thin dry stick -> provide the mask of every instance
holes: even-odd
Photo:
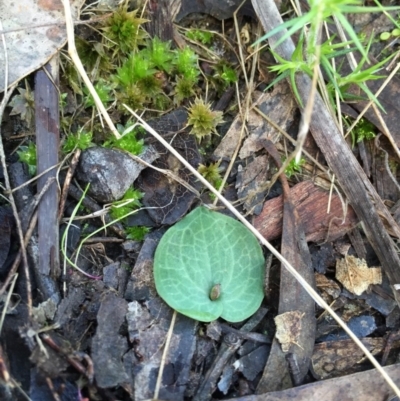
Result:
[[[66,201],[68,193],[68,189],[70,185],[71,181],[79,160],[81,153],[81,149],[76,149],[73,156],[71,161],[65,178],[63,187],[61,193],[59,210],[58,215],[58,220],[61,220],[63,214]]]
[[[177,314],[177,313],[176,309],[175,311],[174,309],[172,317],[165,344],[161,360],[156,384],[154,392],[154,396],[153,401],[158,400],[159,393],[161,385],[163,372],[165,364],[169,349],[170,342],[171,340]]]
[[[333,17],[335,24],[342,42],[343,43],[348,43],[348,42],[348,40],[344,31],[342,25],[338,19],[334,16]],[[356,60],[353,52],[346,53],[346,57],[349,63],[352,70],[354,70],[357,66],[357,62]],[[344,48],[349,49],[350,48],[350,44],[347,44]]]
[[[15,259],[11,268],[7,276],[0,289],[0,297],[1,297],[7,288],[10,282],[16,273],[20,263],[21,262],[22,254],[28,244],[28,243],[32,236],[37,223],[38,217],[38,216],[37,212],[35,212],[32,218],[29,226],[24,238],[24,244],[21,248]]]
[[[298,133],[296,149],[293,153],[295,153],[296,162],[299,163],[301,158],[301,153],[309,128],[313,109],[315,98],[315,94],[317,90],[317,84],[318,82],[320,69],[319,66],[321,47],[319,43],[315,43],[316,51],[314,56],[315,58],[313,72],[313,76],[311,88],[306,106],[302,114],[302,118],[300,128]],[[317,41],[319,42],[320,33],[321,27],[318,27],[318,37]],[[283,170],[281,173],[285,172]]]
[[[0,289],[0,297],[4,293],[12,278],[16,273],[20,263],[23,251],[26,247],[33,233],[37,223],[39,213],[35,212],[32,217],[28,228],[25,234],[24,241],[23,245],[19,251],[9,272],[5,280]],[[45,184],[39,193],[35,196],[33,202],[29,205],[33,213],[34,210],[40,202],[44,195],[47,191],[55,179],[50,177]],[[31,218],[28,215],[27,218]]]
[[[336,104],[337,116],[333,109],[332,111],[332,106],[329,101],[325,101],[326,105],[329,107],[330,113],[337,123],[339,129],[341,134],[344,135],[343,128],[343,122],[341,116],[341,107],[340,96],[339,91],[335,91],[335,100]],[[329,199],[328,203],[327,212],[328,214],[330,211],[331,201],[333,193],[333,189],[335,180],[335,175],[333,174],[332,176],[330,189],[329,192]],[[331,61],[331,66],[332,64],[333,71],[336,71],[336,64],[334,56]],[[326,23],[324,23],[325,30],[327,35],[330,39],[330,35],[328,27]],[[326,88],[326,86],[323,87]]]
[[[117,139],[121,139],[121,135],[118,132],[107,111],[99,97],[90,80],[83,66],[78,54],[76,50],[74,34],[74,28],[70,5],[69,0],[62,0],[64,7],[66,21],[66,25],[68,42],[68,52],[78,72],[81,76],[89,91],[92,96],[97,107],[112,132]]]
[[[24,247],[24,240],[21,222],[18,215],[18,211],[15,203],[13,195],[11,192],[11,187],[6,164],[6,159],[3,145],[2,136],[0,130],[0,157],[3,171],[6,190],[9,191],[8,198],[12,208],[16,223],[19,241],[21,245],[25,276],[26,280],[27,300],[28,312],[30,317],[32,310],[32,305],[31,284],[26,250]],[[5,57],[5,71],[4,96],[0,105],[0,127],[4,110],[12,94],[18,83],[15,83],[8,88],[8,56],[4,34],[1,34]],[[0,20],[0,29],[2,29],[2,25]]]
[[[273,177],[271,181],[273,182],[277,181],[278,177],[285,172],[286,169],[294,158],[296,159],[296,163],[300,162],[302,150],[309,128],[314,104],[316,89],[317,91],[318,73],[319,67],[317,62],[315,62],[313,72],[313,76],[311,88],[306,106],[303,113],[298,134],[297,139],[296,145],[294,150],[284,162],[281,167],[278,171]],[[320,46],[317,46],[317,57],[319,57],[320,50]]]
[[[0,335],[2,330],[2,329],[4,322],[5,316],[7,312],[9,303],[10,303],[11,296],[13,292],[18,275],[17,273],[16,275],[15,275],[8,292],[5,304],[4,303],[3,309],[0,320]]]
[[[235,149],[230,162],[219,187],[217,191],[221,192],[225,186],[227,180],[233,167],[240,149],[244,136],[245,132],[247,131],[246,122],[248,121],[248,117],[250,109],[250,105],[252,92],[251,88],[253,87],[254,78],[258,60],[258,56],[259,44],[257,44],[254,54],[251,73],[247,89],[245,100],[245,105],[244,110],[240,107],[240,114],[242,119],[242,123],[238,143]],[[240,35],[238,36],[239,48],[242,47]],[[213,205],[216,206],[219,198],[215,198]],[[259,23],[257,33],[259,35],[261,28]],[[247,78],[247,74],[245,70],[243,70],[243,75]],[[239,94],[237,99],[239,106],[240,104],[240,96]],[[236,16],[234,13],[234,19],[237,26]],[[238,83],[236,83],[236,87],[238,88]],[[239,93],[238,89],[236,93]]]
[[[28,394],[27,395],[23,389],[22,389],[21,385],[18,381],[13,378],[10,379],[15,388],[17,388],[20,393],[24,398],[24,399],[28,401],[32,401]]]
[[[382,115],[377,106],[375,103],[372,103],[372,107],[379,121],[382,126],[382,131],[389,141],[394,151],[400,160],[400,151],[390,131],[387,126],[385,121],[382,116]]]
[[[9,192],[12,193],[13,193],[34,182],[40,177],[44,175],[50,171],[54,169],[59,167],[62,163],[58,163],[58,164],[52,166],[48,168],[41,173],[36,175],[36,176],[25,182],[19,186],[14,188]],[[8,193],[7,191],[4,193]]]
[[[400,398],[400,390],[378,362],[365,346],[349,328],[345,323],[325,301],[320,296],[302,277],[292,265],[264,238],[232,205],[227,199],[223,196],[176,151],[150,126],[139,116],[132,110],[128,106],[124,105],[131,113],[140,122],[144,129],[152,135],[164,146],[186,167],[187,167],[198,180],[219,198],[219,199],[258,239],[283,265],[299,282],[319,306],[327,310],[332,317],[358,346],[382,376],[395,393]]]
[[[288,140],[294,145],[296,145],[296,141],[272,120],[262,112],[256,107],[253,107],[253,109]],[[343,222],[346,215],[347,206],[346,206],[341,194],[338,189],[334,183],[334,175],[330,180],[331,183],[330,188],[330,195],[334,188],[336,192],[340,199],[342,204],[343,214]],[[303,152],[307,158],[311,161],[324,173],[325,173],[329,179],[330,175],[326,168],[319,163],[313,156],[303,149]],[[271,180],[268,185],[270,188],[275,182]],[[326,213],[330,213],[329,207]],[[274,176],[273,178],[278,178]]]
[[[244,73],[244,77],[247,89],[249,90],[249,83],[246,72],[244,57],[241,44],[239,39],[239,47],[238,45],[240,58],[240,63],[242,70]],[[233,14],[235,30],[237,38],[240,38],[240,33],[238,24],[237,19],[236,17],[237,13],[244,4],[246,0],[243,0],[242,2]]]

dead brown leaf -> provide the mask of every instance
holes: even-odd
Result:
[[[300,346],[298,344],[301,331],[302,323],[302,319],[304,315],[304,312],[298,311],[291,311],[279,315],[274,318],[276,326],[276,333],[275,335],[281,345],[283,352],[289,352],[290,346],[295,345]]]
[[[374,284],[382,284],[382,275],[381,268],[368,268],[365,260],[356,258],[356,257],[349,255],[342,259],[337,261],[336,268],[336,277],[343,285],[347,290],[357,295],[360,295],[368,289],[369,285]]]
[[[8,62],[8,86],[26,76],[30,73],[47,63],[50,58],[65,44],[67,37],[63,21],[65,20],[64,13],[64,9],[61,1],[44,2],[46,1],[37,2],[32,0],[20,0],[12,2],[6,1],[0,2],[0,14],[2,17],[2,29],[5,33],[5,44],[7,48]],[[0,53],[0,91],[4,90],[5,62],[5,54],[2,46]],[[78,17],[80,8],[84,0],[75,0],[71,2],[71,8],[74,18]]]

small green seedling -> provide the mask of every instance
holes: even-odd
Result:
[[[165,72],[170,73],[173,67],[173,60],[174,54],[171,49],[171,43],[161,41],[157,36],[148,42],[148,47],[143,50],[143,54],[147,57],[156,68]]]
[[[224,90],[238,81],[238,76],[235,69],[225,60],[220,60],[214,67],[215,72],[213,78],[215,79],[216,83],[220,85],[222,90]]]
[[[203,30],[195,29],[194,30],[190,30],[186,32],[185,36],[189,39],[199,42],[205,45],[210,44],[214,36],[212,32]]]
[[[67,135],[65,142],[62,148],[63,152],[65,153],[69,153],[75,150],[76,149],[84,150],[92,146],[93,146],[92,140],[93,136],[92,132],[79,131],[75,134],[71,134]]]
[[[101,101],[105,104],[110,102],[114,100],[112,94],[112,86],[107,83],[104,79],[100,79],[94,86],[95,89]],[[84,87],[83,91],[85,95],[84,106],[87,107],[94,107],[95,105],[94,99],[87,88],[88,87]]]
[[[114,78],[118,86],[117,91],[117,98],[120,102],[125,103],[134,108],[142,108],[145,104],[150,103],[156,96],[162,92],[162,80],[157,77],[157,70],[153,62],[147,53],[147,49],[145,49],[135,54],[132,54],[124,63],[121,67],[117,69],[117,73]]]
[[[126,192],[121,200],[114,202],[111,208],[111,215],[114,220],[118,220],[122,219],[132,211],[140,207],[141,205],[140,200],[144,195],[138,190],[131,188]]]
[[[109,47],[114,49],[114,55],[116,55],[120,52],[125,55],[129,55],[133,51],[137,50],[138,45],[143,44],[145,39],[148,35],[141,25],[148,21],[137,16],[139,10],[128,11],[129,2],[125,0],[117,11],[112,14],[105,22],[103,27],[104,35],[108,40],[107,44]]]
[[[396,28],[391,31],[393,32],[382,32],[379,37],[381,41],[385,41],[390,40],[388,39],[392,37],[395,38],[399,36],[400,36],[400,29]]]
[[[185,100],[195,95],[196,94],[195,87],[197,82],[190,78],[181,77],[177,77],[176,83],[173,94],[174,94],[174,103],[179,105],[180,104]]]
[[[146,234],[150,232],[151,228],[144,226],[132,226],[130,227],[125,227],[126,234],[127,234],[126,238],[132,240],[139,241],[143,241],[145,237]]]
[[[180,49],[175,52],[175,56],[173,60],[177,74],[197,82],[197,78],[200,73],[200,70],[198,66],[198,57],[195,52],[188,47],[183,48],[185,49]]]
[[[230,322],[237,322],[242,321],[252,315],[260,306],[264,296],[263,290],[264,272],[264,256],[260,245],[252,233],[241,223],[230,217],[201,206],[195,209],[165,233],[156,249],[154,263],[154,276],[157,291],[167,304],[180,313],[197,320],[205,322],[209,322],[221,317]]]
[[[236,71],[231,67],[227,66],[223,66],[223,70],[221,74],[221,78],[227,86],[235,83],[238,81],[238,77]]]
[[[285,175],[289,178],[295,174],[297,173],[301,173],[302,169],[302,167],[305,163],[307,161],[303,158],[301,158],[299,162],[295,162],[297,161],[294,159],[291,160],[289,164],[285,170]]]
[[[156,71],[154,65],[148,57],[141,52],[140,53],[132,54],[117,71],[116,79],[119,84],[123,87],[125,87],[142,81],[153,75]]]
[[[222,180],[220,165],[220,161],[214,163],[210,163],[208,166],[201,164],[199,164],[198,171],[201,175],[217,189],[221,186]]]
[[[352,147],[354,147],[356,143],[358,143],[364,140],[371,140],[375,138],[376,136],[376,129],[374,125],[367,120],[363,118],[357,123],[357,124],[351,132],[352,142]]]
[[[284,78],[289,77],[294,93],[300,105],[303,106],[297,87],[295,80],[295,74],[301,71],[305,73],[310,76],[313,74],[312,69],[309,65],[304,59],[303,50],[304,38],[305,37],[301,36],[297,45],[292,55],[291,60],[285,60],[271,49],[271,51],[274,56],[278,61],[277,65],[270,67],[270,70],[279,74],[278,77],[266,88],[268,89]]]
[[[37,160],[37,153],[36,146],[33,142],[29,142],[28,146],[21,146],[17,153],[19,157],[19,161],[27,164],[28,170],[30,176],[35,176],[36,172]]]
[[[144,141],[141,139],[137,139],[137,135],[143,132],[143,128],[131,126],[129,127],[125,127],[121,124],[117,124],[117,129],[122,136],[119,140],[114,137],[112,137],[104,143],[104,147],[120,149],[131,153],[135,155],[142,153],[144,145]]]
[[[60,93],[59,102],[59,106],[60,110],[62,110],[66,107],[67,103],[67,101],[68,93],[64,92],[65,93]]]
[[[201,98],[196,98],[195,100],[188,109],[189,114],[188,119],[188,125],[192,127],[190,134],[195,135],[199,142],[207,136],[211,136],[212,133],[217,134],[216,128],[218,124],[223,123],[222,112],[218,111],[212,111],[210,104],[206,104]]]

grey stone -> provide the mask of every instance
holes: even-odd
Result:
[[[124,194],[132,185],[141,172],[147,166],[136,161],[125,152],[115,149],[111,149],[99,147],[93,147],[85,150],[82,154],[77,171],[78,180],[84,185],[90,183],[88,194],[96,200],[100,202],[106,203],[121,199]],[[150,146],[138,157],[150,164],[158,157],[158,153]]]

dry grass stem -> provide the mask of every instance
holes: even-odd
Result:
[[[177,311],[175,310],[174,309],[173,313],[166,339],[162,356],[156,384],[154,392],[154,396],[153,401],[158,400],[160,388],[161,388],[162,379],[164,368],[166,361],[172,336],[175,323],[177,315]]]
[[[14,276],[7,295],[6,300],[3,306],[3,308],[0,319],[0,335],[1,333],[4,322],[5,317],[7,313],[8,307],[10,303],[12,293],[13,293],[17,278],[18,278],[18,274],[15,274]]]
[[[18,212],[13,195],[11,191],[11,187],[7,169],[6,160],[1,133],[0,130],[0,157],[4,175],[4,179],[6,187],[6,191],[8,192],[8,199],[11,205],[16,223],[19,241],[21,245],[22,257],[26,280],[27,300],[28,312],[30,316],[32,312],[32,301],[31,286],[28,262],[26,250],[24,244],[24,237],[21,222],[19,218]],[[16,81],[10,88],[5,90],[4,96],[0,106],[0,123],[1,123],[5,108],[12,94],[18,83]],[[8,86],[6,82],[5,87],[6,89]],[[7,79],[7,73],[6,76]]]
[[[238,83],[236,83],[236,90],[240,113],[242,120],[239,139],[238,143],[231,158],[230,162],[222,180],[221,184],[218,190],[221,193],[228,179],[233,167],[245,136],[245,133],[248,133],[246,124],[248,119],[248,116],[250,109],[252,90],[254,83],[254,78],[258,62],[259,54],[259,44],[257,44],[256,49],[253,53],[252,65],[250,77],[248,81],[246,96],[245,95],[244,109],[241,104],[241,99],[239,94],[239,90]],[[242,49],[241,36],[237,29],[236,30],[237,38],[239,46],[238,45],[239,49]],[[245,62],[241,63],[243,76],[247,77],[247,73],[245,69]],[[257,32],[257,36],[259,36],[261,32],[261,27],[258,23]],[[234,15],[235,26],[238,26],[237,18],[235,12]],[[216,206],[219,198],[215,198],[213,205]],[[243,58],[242,51],[241,53],[240,53]]]
[[[347,137],[361,119],[369,108],[370,108],[373,103],[373,100],[370,100],[364,108],[359,114],[352,124],[348,129],[345,135],[345,139]],[[389,75],[385,80],[381,86],[376,92],[374,95],[375,98],[377,98],[395,75],[398,71],[400,67],[400,63],[398,63],[395,68]]]
[[[62,0],[64,6],[66,22],[67,33],[68,43],[68,52],[78,72],[82,78],[94,100],[96,106],[103,117],[108,126],[116,138],[118,139],[122,138],[115,126],[92,84],[85,70],[77,52],[75,44],[74,32],[74,28],[70,6],[69,0]]]

